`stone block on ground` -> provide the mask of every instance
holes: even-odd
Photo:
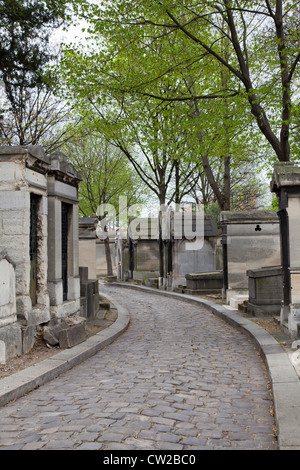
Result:
[[[29,325],[25,327],[22,327],[22,339],[23,345],[22,343],[23,353],[24,354],[31,350],[33,347],[35,343],[35,339],[36,329],[35,325]]]
[[[184,293],[192,295],[214,294],[221,293],[223,285],[223,271],[211,271],[213,272],[189,273],[185,275],[186,281],[186,287],[184,287]]]
[[[230,299],[230,306],[236,309],[238,309],[239,304],[242,304],[243,302],[248,300],[249,296],[247,295],[236,295]]]
[[[63,348],[68,348],[80,343],[86,339],[86,333],[85,329],[86,319],[78,315],[72,315],[66,318],[58,324],[51,326],[45,326],[43,333],[43,337],[46,342],[52,346],[58,345]]]
[[[60,331],[59,334],[59,343],[60,347],[65,348],[70,348],[78,344],[79,344],[85,340],[87,336],[85,328],[85,326],[82,322],[81,324],[74,324],[74,325]]]
[[[159,287],[158,278],[147,278],[145,282],[145,286],[150,287],[157,288]]]
[[[68,325],[64,321],[54,326],[48,326],[44,327],[43,334],[43,338],[46,342],[47,343],[52,346],[55,346],[59,344],[59,334],[63,329],[68,328]]]
[[[21,328],[19,324],[11,324],[13,325],[8,325],[4,327],[0,328],[0,342],[1,344],[0,349],[1,359],[1,363],[6,363],[6,361],[17,356],[22,355],[22,335]]]

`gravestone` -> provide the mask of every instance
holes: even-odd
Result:
[[[192,295],[218,294],[222,294],[223,283],[223,271],[213,271],[209,272],[190,274],[185,274],[186,282],[186,286],[182,290],[184,293]]]
[[[128,231],[128,242],[132,251],[131,255],[132,259],[131,274],[132,272],[132,279],[141,283],[145,283],[146,280],[150,278],[158,278],[160,273],[160,258],[158,238],[158,219],[155,217],[138,217],[133,220],[131,220]]]
[[[161,241],[159,239],[158,217],[135,218],[130,224],[126,239],[117,239],[117,261],[119,266],[118,273],[118,278],[124,280],[131,279],[149,286],[162,286],[160,276],[163,270],[163,287],[174,290],[181,284],[186,284],[186,274],[209,272],[222,269],[222,262],[220,238],[215,218],[207,216],[203,217],[203,227],[201,240],[185,236],[184,225],[192,225],[194,214],[184,214],[180,220],[177,216],[176,222],[172,211],[170,211],[163,227]],[[175,223],[183,226],[175,229]]]
[[[4,249],[0,254],[0,363],[5,364],[7,360],[16,356],[22,354],[22,332],[19,324],[17,324],[16,304],[15,287],[15,265],[10,259],[6,251]]]
[[[204,278],[201,274],[222,271],[222,260],[220,239],[221,239],[218,231],[216,219],[210,216],[205,216],[204,221],[203,236],[201,240],[193,239],[187,239],[184,235],[184,229],[182,238],[172,238],[172,270],[171,274],[172,282],[172,290],[176,289],[178,286],[185,285],[188,290],[201,290],[200,285],[195,284],[197,276],[199,280]],[[204,289],[210,284],[216,288],[216,283],[212,282],[211,275]]]

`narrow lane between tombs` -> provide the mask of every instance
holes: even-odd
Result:
[[[248,337],[202,307],[188,304],[180,300],[114,286],[101,286],[101,291],[115,299],[129,310],[131,317],[130,327],[113,343],[83,363],[27,395],[0,409],[0,449],[45,450],[51,449],[122,450],[221,450],[278,449],[273,411],[273,402],[265,366],[253,343]]]

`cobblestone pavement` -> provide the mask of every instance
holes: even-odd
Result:
[[[277,449],[272,412],[273,402],[268,386],[268,379],[263,362],[250,339],[203,308],[178,300],[108,285],[104,290],[130,311],[132,321],[128,330],[117,340],[90,359],[29,394],[0,409],[0,449],[30,450],[43,449],[144,450],[259,449]]]

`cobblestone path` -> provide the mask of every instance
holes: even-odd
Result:
[[[251,340],[203,308],[165,297],[109,285],[103,289],[130,310],[132,321],[130,327],[120,338],[90,359],[17,401],[0,408],[0,449],[22,449],[26,450],[45,449],[144,450],[249,449],[277,449],[277,442],[274,433],[273,403],[268,386],[268,379],[264,365]]]

